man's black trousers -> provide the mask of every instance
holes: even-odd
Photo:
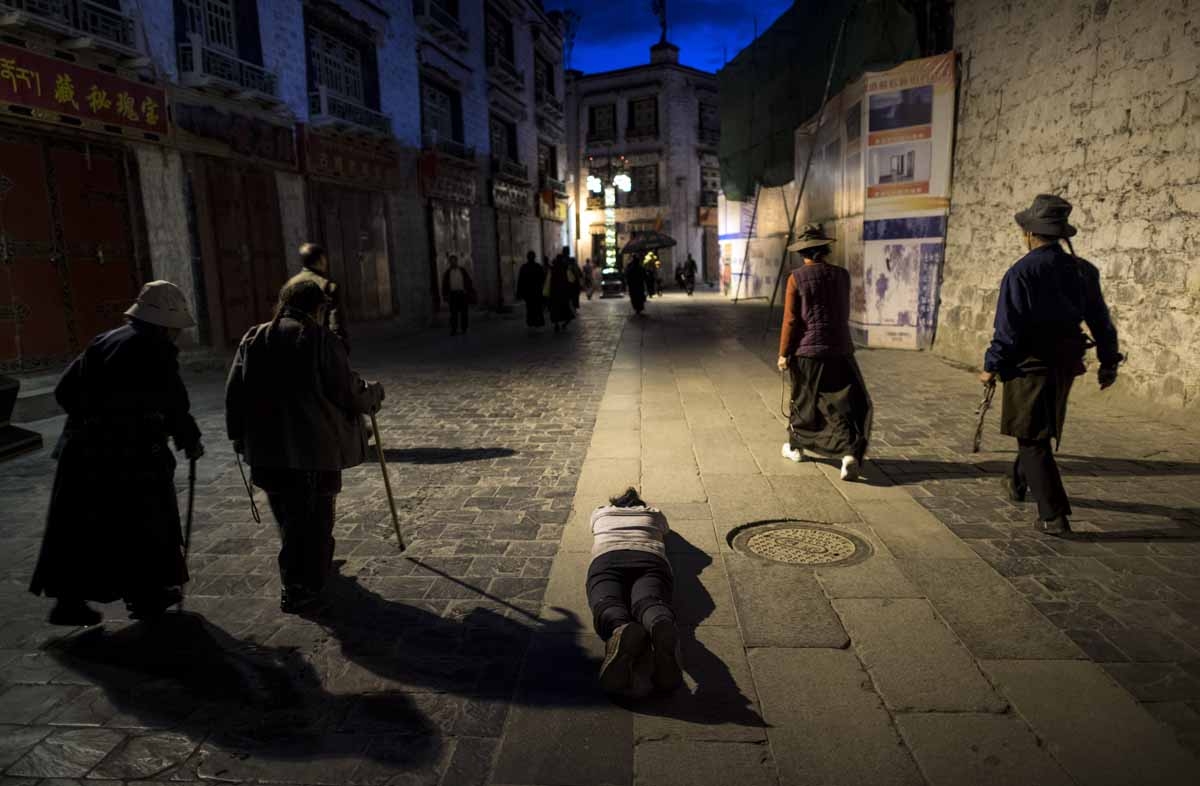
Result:
[[[1012,467],[1013,486],[1017,489],[1027,488],[1037,502],[1039,518],[1044,521],[1049,521],[1061,516],[1070,516],[1071,508],[1053,453],[1050,438],[1037,440],[1018,438],[1018,455]]]
[[[636,550],[617,550],[600,554],[591,561],[587,578],[587,593],[596,632],[604,640],[608,640],[617,627],[637,620],[649,629],[660,619],[675,620],[671,605],[673,590],[673,576],[668,562],[654,553]]]
[[[448,300],[450,315],[450,324],[452,333],[463,332],[467,332],[469,319],[468,300],[466,292],[459,292],[451,291]]]
[[[336,495],[319,493],[316,489],[309,488],[277,492],[268,492],[268,501],[278,524],[282,544],[278,559],[282,583],[285,588],[300,588],[314,592],[321,590],[330,571],[335,544],[332,533],[334,524]]]

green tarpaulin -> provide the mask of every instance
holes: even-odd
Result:
[[[752,195],[756,181],[765,186],[779,186],[794,180],[794,130],[819,112],[841,20],[848,19],[830,94],[834,95],[866,71],[886,69],[921,55],[916,24],[899,0],[798,0],[762,35],[718,72],[721,129],[720,162],[723,189],[727,198],[738,202]]]

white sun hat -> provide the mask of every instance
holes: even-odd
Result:
[[[135,303],[124,313],[128,316],[147,323],[169,328],[183,329],[192,327],[196,324],[189,310],[186,298],[180,289],[170,282],[159,280],[150,282],[144,285]]]

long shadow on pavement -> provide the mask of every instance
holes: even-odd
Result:
[[[1200,463],[1176,461],[1161,461],[1138,459],[1106,458],[1060,454],[1056,456],[1062,475],[1081,477],[1091,476],[1166,477],[1200,475]],[[1003,474],[1011,470],[1011,462],[992,460],[973,462],[890,459],[873,457],[869,459],[896,484],[919,483],[928,480],[939,480],[961,478],[976,478]]]
[[[295,648],[261,645],[237,639],[195,613],[169,614],[153,624],[132,624],[113,631],[99,626],[46,644],[48,655],[102,690],[102,697],[86,691],[56,714],[55,724],[168,729],[187,738],[150,754],[130,746],[111,755],[99,771],[107,778],[148,778],[183,767],[199,776],[238,780],[259,778],[292,767],[316,766],[334,768],[349,779],[362,757],[381,759],[396,769],[416,768],[435,759],[443,745],[435,727],[405,694],[383,693],[370,697],[372,704],[386,704],[391,722],[390,734],[405,736],[404,750],[376,745],[365,735],[347,734],[340,728],[360,697],[329,694],[313,666]]]
[[[415,448],[385,448],[384,453],[385,460],[389,463],[436,464],[449,464],[503,458],[516,455],[517,451],[509,448],[496,447],[478,448],[454,448],[419,447]]]

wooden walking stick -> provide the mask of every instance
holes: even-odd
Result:
[[[385,488],[392,520],[397,537],[400,551],[404,552],[406,548],[399,521],[390,484],[390,481],[381,440],[381,434],[377,422],[376,416],[373,411],[370,415],[377,451],[378,460],[383,474]]]
[[[190,550],[190,542],[193,525],[194,499],[195,493],[197,459],[192,457],[189,461],[188,484],[188,494],[186,518],[183,547],[184,562],[186,567]],[[181,587],[181,593],[176,612],[182,612],[184,600]]]
[[[996,384],[994,380],[984,386],[984,394],[982,399],[975,412],[977,419],[975,431],[973,437],[973,443],[972,452],[976,453],[980,452],[986,415],[991,405],[996,389]]]

